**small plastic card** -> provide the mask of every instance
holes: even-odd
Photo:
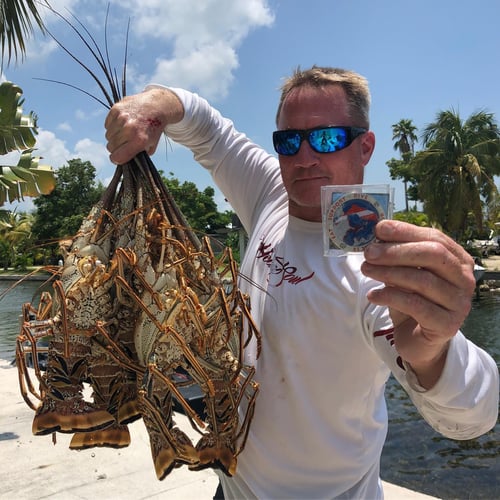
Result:
[[[360,252],[375,239],[375,226],[380,219],[392,218],[393,190],[389,185],[359,185],[322,186],[321,191],[324,252],[324,256],[338,256],[352,252]]]

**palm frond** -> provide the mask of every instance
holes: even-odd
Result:
[[[2,0],[0,6],[0,43],[2,55],[2,67],[6,52],[8,65],[12,58],[17,58],[24,55],[26,51],[26,38],[33,33],[35,23],[44,34],[45,27],[38,9],[42,4],[48,6],[47,0],[43,0],[43,4],[39,1],[35,0]]]

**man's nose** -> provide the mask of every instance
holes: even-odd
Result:
[[[296,165],[304,167],[309,167],[318,164],[319,160],[319,155],[310,145],[307,140],[303,140],[301,144],[299,150],[296,155]]]

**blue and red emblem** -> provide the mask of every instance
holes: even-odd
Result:
[[[375,239],[375,226],[379,220],[385,218],[385,213],[379,202],[371,195],[364,193],[349,193],[336,199],[329,209],[327,218],[328,222],[328,232],[330,241],[334,248],[355,252],[360,251]]]

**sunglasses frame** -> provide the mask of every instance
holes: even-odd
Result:
[[[367,132],[368,128],[345,126],[320,126],[309,129],[284,129],[273,132],[273,143],[275,151],[279,154],[285,156],[294,156],[299,152],[303,141],[306,140],[311,148],[318,153],[323,154],[327,154],[342,150],[350,146],[357,137]],[[339,129],[346,133],[346,141],[345,145],[331,151],[320,151],[311,143],[311,133],[316,131],[325,130],[329,130],[331,129]],[[288,135],[294,134],[298,134],[300,138],[300,142],[297,150],[293,153],[280,153],[277,147],[279,135],[285,133]]]

